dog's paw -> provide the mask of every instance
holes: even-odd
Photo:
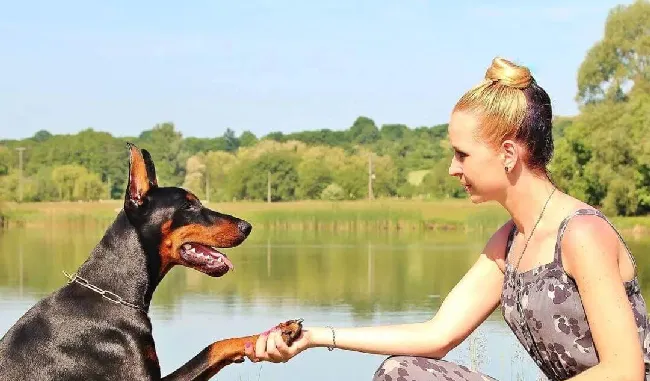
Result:
[[[281,323],[277,326],[281,331],[281,335],[287,346],[291,346],[296,339],[299,338],[302,332],[302,325],[303,319],[295,319],[293,320],[289,320],[283,323]]]

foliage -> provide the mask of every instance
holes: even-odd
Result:
[[[606,21],[603,39],[597,42],[588,52],[578,71],[578,90],[577,101],[586,104],[607,100],[612,101],[625,101],[630,92],[640,92],[647,91],[650,80],[650,2],[646,0],[637,0],[629,5],[618,5],[611,10]]]
[[[345,192],[342,187],[335,183],[331,183],[325,187],[321,193],[320,198],[324,200],[333,201],[340,201],[345,199]]]
[[[17,200],[20,188],[26,201],[89,200],[122,197],[126,181],[128,157],[125,142],[131,141],[150,151],[156,163],[159,182],[163,185],[184,186],[208,201],[266,200],[270,189],[271,201],[366,199],[369,192],[369,167],[372,161],[372,191],[376,198],[464,198],[465,193],[456,180],[447,175],[451,151],[447,141],[447,124],[411,127],[403,124],[387,124],[379,126],[369,116],[358,116],[347,129],[337,130],[324,129],[287,133],[276,131],[260,137],[247,130],[238,136],[229,128],[211,137],[183,137],[171,122],[159,124],[135,137],[115,137],[108,133],[87,129],[73,135],[54,135],[43,129],[29,139],[0,141],[0,200]],[[631,4],[616,7],[609,13],[602,38],[587,53],[577,72],[579,115],[572,117],[555,117],[553,134],[556,149],[550,168],[553,180],[563,190],[613,215],[641,215],[650,212],[650,103],[650,1],[638,0]],[[20,176],[17,150],[25,147],[23,172]]]

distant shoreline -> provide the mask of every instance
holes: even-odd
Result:
[[[224,213],[232,214],[250,221],[258,229],[267,230],[357,231],[398,232],[451,231],[472,232],[496,229],[507,220],[508,216],[500,207],[493,203],[474,205],[468,200],[460,199],[437,200],[433,201],[423,200],[380,199],[371,201],[365,200],[332,202],[328,201],[301,201],[268,203],[262,202],[245,202],[210,203],[206,206]],[[35,226],[61,221],[108,224],[114,219],[122,206],[122,200],[109,201],[4,203],[2,208],[6,227]],[[636,236],[650,232],[650,216],[635,216],[633,217],[611,217],[612,222],[624,233]]]

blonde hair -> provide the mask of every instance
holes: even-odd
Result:
[[[481,120],[481,127],[478,132],[480,137],[490,144],[497,145],[503,140],[514,137],[525,119],[528,106],[527,98],[522,90],[532,85],[533,78],[528,68],[520,66],[500,57],[492,59],[492,64],[487,70],[483,81],[465,93],[456,104],[453,111],[469,111],[479,116]]]
[[[550,99],[547,93],[538,85],[527,67],[521,66],[503,58],[497,57],[492,60],[491,66],[487,70],[483,81],[465,93],[456,104],[453,111],[462,111],[472,113],[479,118],[479,127],[476,136],[495,148],[507,139],[512,139],[524,144],[526,151],[524,155],[524,160],[531,168],[544,171],[551,159],[554,150],[552,134],[552,111]]]

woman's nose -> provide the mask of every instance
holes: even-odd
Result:
[[[458,176],[462,174],[462,169],[461,167],[455,159],[452,159],[451,163],[450,164],[448,172],[450,176]]]

